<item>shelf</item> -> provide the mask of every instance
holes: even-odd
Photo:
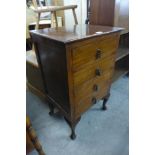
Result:
[[[119,47],[117,51],[116,57],[116,61],[117,61],[128,55],[129,55],[129,48],[127,47]]]
[[[114,74],[112,80],[112,82],[116,82],[115,81],[129,72],[128,69],[122,68],[117,69],[119,68],[115,69]]]
[[[129,33],[129,29],[123,29],[125,30],[121,31],[121,35]]]
[[[114,76],[113,74],[112,82],[114,82],[115,81],[129,72],[129,55],[128,55],[122,59],[119,59],[119,61],[116,61],[115,65]]]

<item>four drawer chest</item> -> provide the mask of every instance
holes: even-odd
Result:
[[[52,28],[47,28],[39,30],[35,30],[31,31],[31,35],[35,48],[38,64],[40,68],[47,97],[49,101],[50,109],[50,114],[52,114],[55,106],[60,110],[60,111],[71,128],[71,139],[76,139],[75,129],[76,125],[79,121],[82,114],[86,111],[99,100],[103,100],[103,104],[102,109],[106,111],[106,103],[110,95],[110,89],[115,63],[116,51],[118,46],[120,34],[122,28],[105,26],[91,25],[71,25],[70,27]]]

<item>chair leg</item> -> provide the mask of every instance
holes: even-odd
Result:
[[[75,23],[77,26],[78,23],[77,18],[74,7],[72,10],[74,18]]]
[[[58,23],[57,18],[56,11],[53,12],[54,16],[56,25],[56,27],[58,27]]]
[[[53,12],[51,12],[51,28],[53,28]]]
[[[38,13],[37,19],[36,28],[34,29],[39,29],[39,25],[40,17],[41,13]]]
[[[36,135],[35,131],[32,126],[30,120],[28,116],[26,118],[26,130],[35,148],[38,152],[39,155],[45,155],[45,154],[39,141]]]

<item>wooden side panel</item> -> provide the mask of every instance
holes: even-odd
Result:
[[[68,114],[70,111],[69,97],[68,86],[67,67],[66,58],[66,54],[65,45],[61,43],[57,42],[54,41],[44,37],[33,34],[32,33],[32,38],[34,42],[35,46],[36,55],[38,56],[38,62],[40,67],[42,71],[44,82],[47,91],[47,95],[51,98],[62,107],[62,109],[66,111]]]

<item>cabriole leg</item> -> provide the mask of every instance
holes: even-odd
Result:
[[[102,111],[103,110],[107,110],[106,104],[110,96],[110,93],[108,93],[103,99]]]
[[[49,103],[49,108],[50,110],[49,115],[51,115],[51,117],[54,113],[54,105],[51,103]]]
[[[71,129],[71,133],[70,137],[72,140],[76,139],[75,128],[79,121],[80,121],[81,117],[78,118],[75,122],[71,122],[66,118],[64,117],[68,125],[69,125]]]

